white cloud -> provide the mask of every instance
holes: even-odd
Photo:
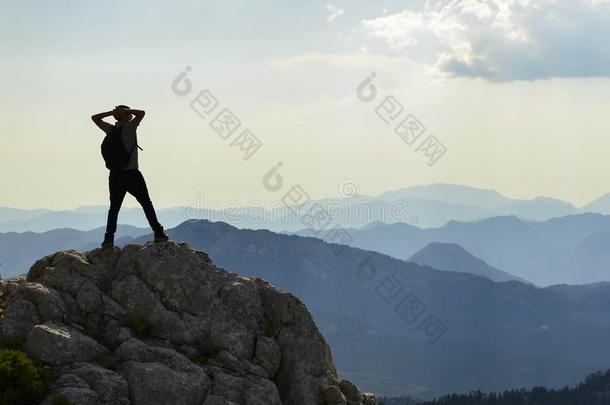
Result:
[[[327,21],[329,23],[331,23],[340,16],[344,14],[345,14],[345,10],[337,7],[330,3],[326,5],[326,8],[328,12]]]
[[[407,10],[362,22],[362,28],[367,36],[383,40],[391,50],[405,52],[412,59],[432,65],[439,72],[450,75],[480,77],[495,81],[526,80],[554,77],[575,77],[610,76],[610,0],[445,0],[436,2],[428,1],[422,11]]]

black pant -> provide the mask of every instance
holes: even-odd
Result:
[[[112,235],[116,232],[118,216],[124,197],[127,192],[134,196],[143,209],[149,224],[155,233],[160,232],[163,230],[157,219],[153,205],[150,199],[146,184],[144,178],[139,170],[121,170],[119,171],[111,171],[109,177],[110,203],[110,207],[108,214],[106,233],[108,235]]]

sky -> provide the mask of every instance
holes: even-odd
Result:
[[[0,179],[0,206],[59,209],[108,204],[107,173],[99,150],[103,135],[89,117],[123,103],[147,112],[138,130],[140,165],[157,208],[186,205],[203,194],[207,203],[274,204],[297,184],[313,198],[339,196],[346,182],[368,196],[407,186],[435,183],[453,183],[495,189],[513,198],[555,197],[581,206],[610,191],[608,112],[610,108],[610,0],[508,0],[396,1],[374,0],[316,1],[227,0],[219,1],[1,1],[0,5],[0,50],[2,65],[0,72]],[[276,190],[265,185],[264,179],[275,167],[283,182]],[[227,115],[241,123],[238,127],[221,125]],[[403,123],[411,128],[408,136],[396,133]],[[125,206],[137,206],[134,198],[128,197]]]

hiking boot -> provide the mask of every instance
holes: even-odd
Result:
[[[104,240],[101,245],[102,248],[110,248],[114,246],[114,235],[105,234]]]
[[[161,229],[155,232],[154,235],[154,241],[155,243],[168,241],[169,239],[169,237],[164,231],[162,227]]]

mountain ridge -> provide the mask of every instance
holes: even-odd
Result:
[[[569,264],[583,262],[586,258],[582,252],[593,251],[594,247],[589,246],[579,247],[589,237],[597,234],[610,233],[610,216],[592,213],[585,213],[549,219],[541,222],[525,221],[515,216],[494,217],[475,222],[451,221],[442,227],[423,229],[403,223],[381,224],[368,229],[356,228],[345,228],[346,232],[350,235],[349,246],[378,252],[407,261],[416,252],[432,242],[457,243],[472,254],[496,268],[539,285],[548,285],[564,283],[579,284],[586,284],[610,279],[610,272],[603,266],[610,258],[605,258],[607,248],[601,251],[596,271],[592,272],[584,272]],[[307,228],[293,234],[326,238],[324,234],[314,235]]]
[[[375,196],[356,195],[347,197],[330,197],[311,200],[305,208],[317,203],[332,211],[335,221],[346,227],[360,227],[375,221],[412,223],[424,228],[441,227],[451,220],[468,221],[479,221],[486,218],[505,215],[519,215],[523,220],[542,221],[547,219],[586,212],[598,206],[601,213],[610,213],[610,203],[596,204],[591,203],[579,208],[568,202],[556,198],[540,197],[521,199],[507,197],[494,190],[454,184],[437,183],[428,185],[405,187],[385,192]],[[181,206],[158,209],[158,217],[169,228],[189,219],[205,219],[228,222],[241,227],[264,228],[280,232],[285,231],[294,232],[299,230],[299,222],[285,206],[269,208],[262,206],[243,206],[223,211],[206,208],[203,195]],[[88,230],[104,225],[107,206],[82,206],[74,209],[64,210],[20,210],[16,208],[0,208],[0,231],[43,231],[63,227]],[[121,223],[142,227],[146,226],[146,219],[139,208],[127,207],[122,210]]]

